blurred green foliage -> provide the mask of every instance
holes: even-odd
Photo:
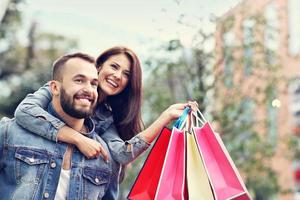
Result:
[[[73,39],[67,38],[63,36],[51,33],[47,33],[39,31],[37,22],[33,21],[27,34],[27,44],[24,44],[19,41],[17,35],[21,29],[22,21],[22,13],[19,8],[24,2],[21,0],[11,0],[1,23],[0,30],[0,61],[0,86],[2,89],[0,96],[0,116],[7,116],[12,117],[15,109],[19,103],[28,93],[32,93],[49,80],[51,79],[52,67],[53,61],[67,52],[77,47],[77,42]]]
[[[173,103],[195,100],[199,103],[200,109],[209,119],[218,123],[225,143],[240,172],[245,175],[247,187],[255,199],[272,199],[280,190],[275,172],[271,167],[270,161],[266,159],[274,156],[275,148],[274,143],[263,137],[255,128],[256,124],[270,125],[268,119],[259,122],[254,116],[252,111],[256,105],[268,105],[273,97],[269,86],[279,81],[276,71],[280,66],[270,64],[265,60],[252,60],[252,65],[257,68],[269,70],[267,84],[261,88],[257,88],[256,95],[263,94],[264,98],[258,102],[244,95],[241,91],[242,82],[232,86],[232,96],[227,96],[221,91],[216,90],[217,83],[225,85],[226,74],[214,74],[214,52],[203,51],[203,43],[209,41],[214,35],[205,33],[200,29],[196,35],[201,36],[201,43],[195,44],[193,48],[187,49],[182,45],[180,40],[176,38],[153,49],[153,53],[149,53],[148,58],[145,62],[144,71],[146,75],[144,82],[144,102],[143,111],[146,124],[151,122],[164,110]],[[21,28],[22,20],[19,4],[25,3],[21,0],[11,0],[0,27],[0,86],[1,90],[0,97],[0,116],[12,116],[17,105],[27,94],[36,90],[51,78],[51,67],[54,60],[63,54],[77,47],[76,40],[59,35],[39,31],[37,23],[33,21],[28,34],[28,43],[25,45],[19,42],[16,35]],[[147,152],[127,167],[125,179],[120,188],[120,199],[125,199],[137,175],[148,152]],[[253,43],[234,47],[236,49],[241,49],[253,46],[265,55],[264,47],[258,41]],[[231,55],[227,57],[241,66],[246,63],[248,58],[235,58],[231,52],[235,49],[230,49]],[[224,23],[224,32],[230,30],[235,20],[233,16]],[[299,147],[298,140],[290,139],[290,148]],[[253,74],[261,80],[261,73]],[[218,99],[219,105],[214,105],[214,99]],[[257,21],[262,22],[261,17],[256,17]],[[298,149],[296,156],[300,155]]]

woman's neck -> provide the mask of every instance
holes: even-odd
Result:
[[[98,103],[101,103],[105,101],[107,97],[108,96],[103,93],[105,92],[99,91],[98,92]]]

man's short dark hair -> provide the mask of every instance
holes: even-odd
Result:
[[[73,58],[79,58],[95,65],[95,61],[94,57],[90,56],[90,55],[78,52],[79,53],[67,54],[65,55],[56,60],[53,65],[53,73],[52,77],[54,81],[55,80],[61,81],[62,79],[62,70],[64,66],[65,63],[69,60]]]

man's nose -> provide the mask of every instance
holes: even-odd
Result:
[[[96,89],[91,83],[87,83],[87,85],[86,83],[83,89],[83,90],[87,92],[92,93],[95,91],[96,91]]]

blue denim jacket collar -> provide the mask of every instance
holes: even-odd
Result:
[[[113,116],[111,111],[108,107],[108,106],[103,103],[101,103],[97,105],[94,116],[93,117],[95,125],[99,135],[102,135],[114,122]]]
[[[87,127],[88,131],[87,133],[84,133],[84,135],[90,138],[92,138],[92,136],[95,132],[95,124],[93,120],[89,117],[85,119],[84,124]],[[49,113],[55,117],[61,120],[61,121],[65,121],[64,120],[56,111],[51,101],[48,106],[48,111],[47,109],[48,113]]]

